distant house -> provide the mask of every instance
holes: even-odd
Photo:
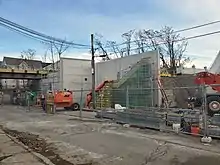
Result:
[[[42,61],[36,60],[31,60],[16,58],[8,57],[4,57],[3,60],[3,65],[4,65],[8,68],[16,69],[20,69],[35,70],[44,68],[42,66]]]
[[[41,61],[37,60],[30,60],[18,58],[6,57],[4,57],[1,65],[2,67],[7,68],[23,70],[40,70],[47,66],[48,65],[50,65],[50,63],[45,63]],[[20,87],[24,86],[25,83],[27,83],[27,81],[21,80],[17,80],[11,79],[13,80],[7,79],[3,79],[1,80],[3,87],[6,86],[8,88],[14,88],[19,86]]]

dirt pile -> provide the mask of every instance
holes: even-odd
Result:
[[[193,75],[180,75],[176,77],[161,77],[161,82],[165,90],[165,92],[167,95],[171,95],[173,96],[169,96],[168,99],[171,98],[170,101],[173,102],[175,101],[175,105],[180,108],[187,108],[187,98],[195,95],[197,88],[196,84],[194,82],[195,76]]]
[[[20,132],[13,130],[4,129],[4,131],[5,133],[10,135],[10,136],[14,137],[19,141],[23,143],[23,144],[27,146],[35,152],[36,152],[44,156],[50,160],[53,163],[57,165],[76,165],[78,164],[74,164],[63,159],[57,154],[56,153],[56,149],[49,144],[43,139],[39,138],[39,136],[38,135],[34,135],[26,132]],[[86,163],[88,164],[79,164],[82,165],[93,165],[90,163],[91,164]]]

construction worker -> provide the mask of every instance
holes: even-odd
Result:
[[[41,104],[43,111],[47,112],[46,111],[46,101],[45,96],[42,92],[41,97]]]

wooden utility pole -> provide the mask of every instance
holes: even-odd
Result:
[[[92,96],[93,110],[97,109],[96,108],[96,102],[95,87],[95,58],[94,43],[94,36],[95,35],[91,34],[91,49],[92,57],[91,62],[92,76]]]

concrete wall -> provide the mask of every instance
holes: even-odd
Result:
[[[48,79],[47,82],[52,82],[52,78],[54,75],[55,79],[55,89],[59,89],[61,90],[66,89],[73,90],[75,94],[75,100],[79,103],[81,94],[80,89],[83,88],[83,101],[86,96],[86,95],[91,89],[92,84],[91,67],[91,60],[81,59],[65,58],[61,58],[59,65],[59,70],[54,74],[56,75],[50,74]],[[150,57],[154,66],[154,73],[157,73],[158,73],[159,63],[157,51],[150,51],[152,52],[141,53],[143,54],[134,55],[109,61],[96,63],[96,85],[103,81],[103,80],[108,79],[116,80],[117,78],[118,72],[121,72],[139,61],[140,60],[145,57]],[[157,94],[154,96],[158,98],[158,95]],[[155,77],[159,75],[155,74]],[[87,79],[87,81],[84,80]]]
[[[41,83],[41,87],[42,87],[41,89],[45,92],[48,90],[52,90],[52,89],[56,90],[60,90],[60,84],[61,86],[60,81],[60,71],[56,71],[58,72],[50,73],[49,72],[48,77],[47,79],[43,79]]]
[[[83,91],[82,96],[84,101],[86,96],[86,95],[89,91],[90,90],[92,85],[91,82],[92,82],[91,75],[91,62],[90,60],[82,59],[62,58],[61,57],[61,62],[60,69],[61,67],[60,77],[60,81],[61,79],[60,85],[62,89],[66,89],[73,90],[74,92],[74,98],[76,102],[80,102],[80,99],[81,93],[80,91],[82,87],[83,89]]]
[[[62,58],[61,61],[61,79],[63,80],[62,85],[63,89],[66,88],[66,89],[75,90],[80,90],[83,86],[83,89],[87,90],[91,89],[91,81],[92,83],[91,76],[91,62],[90,60],[82,59],[78,59]],[[87,79],[87,81],[84,80]]]
[[[122,74],[123,70],[125,70],[136,63],[140,60],[145,57],[150,57],[152,58],[152,62],[155,61],[157,61],[157,67],[154,68],[157,68],[158,66],[157,51],[152,51],[144,53],[128,56],[122,58],[114,59],[110,61],[108,61],[96,63],[96,83],[98,84],[102,82],[102,81],[106,79],[113,80],[117,80],[118,72]]]
[[[61,85],[60,72],[60,61],[57,61],[54,65],[54,67],[52,64],[47,66],[48,67],[42,68],[45,70],[53,70],[53,68],[57,71],[49,73],[47,79],[42,79],[41,84],[41,88],[45,93],[48,90],[53,90],[51,89],[58,90],[62,89]]]
[[[61,58],[59,62],[57,62],[55,66],[57,71],[54,73],[49,73],[48,78],[42,81],[42,87],[47,90],[48,90],[51,85],[49,84],[54,84],[54,86],[53,86],[55,90],[61,90],[65,89],[74,91],[74,96],[75,102],[80,102],[81,92],[81,88],[83,88],[82,96],[84,101],[86,96],[86,95],[89,91],[91,88],[91,81],[92,83],[91,76],[91,61],[89,60],[81,59],[65,58]],[[49,65],[47,68],[51,68]]]
[[[160,105],[161,103],[161,94],[159,90],[158,89],[158,78],[160,78],[159,75],[160,69],[159,71],[160,65],[160,61],[158,51],[151,51],[143,53],[134,55],[133,55],[122,58],[114,59],[110,61],[108,61],[96,63],[96,85],[107,79],[110,80],[117,80],[118,76],[118,73],[122,74],[123,71],[128,69],[131,66],[135,64],[143,58],[145,58],[149,57],[149,61],[148,64],[151,65],[152,69],[152,79],[154,80],[152,86],[154,88],[153,92],[154,94],[153,95],[154,105]]]

